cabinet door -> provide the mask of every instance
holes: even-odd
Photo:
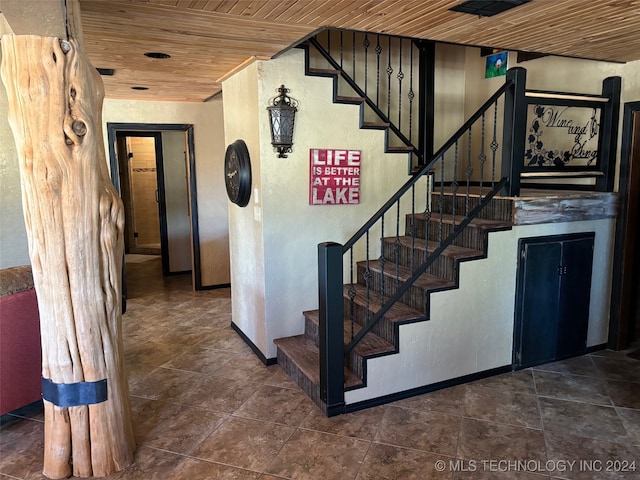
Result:
[[[589,316],[590,290],[591,286],[594,236],[562,242],[562,274],[560,278],[560,288],[558,321],[557,359],[580,354],[586,352],[586,345]]]
[[[582,233],[546,237],[526,238],[520,240],[520,258],[517,281],[514,338],[514,366],[519,369],[585,353],[589,316],[589,307],[593,254],[594,233]]]
[[[520,256],[521,260],[518,283],[516,322],[516,355],[515,362],[517,366],[526,367],[555,360],[557,348],[558,314],[558,299],[560,288],[560,277],[557,270],[562,258],[562,247],[560,242],[546,242],[524,243]]]

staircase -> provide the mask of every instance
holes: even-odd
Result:
[[[512,200],[505,198],[494,198],[483,211],[482,218],[475,218],[442,254],[402,297],[364,337],[345,358],[344,391],[365,387],[367,380],[367,359],[399,353],[399,325],[429,320],[429,299],[433,293],[459,287],[459,263],[486,257],[488,232],[511,229]],[[397,286],[411,277],[412,265],[421,265],[425,258],[425,251],[432,252],[438,247],[441,226],[445,236],[454,229],[454,204],[458,212],[464,210],[465,197],[448,192],[442,205],[435,207],[431,214],[408,214],[405,218],[405,235],[382,238],[382,258],[357,262],[357,283],[344,285],[344,344],[348,344],[372,316],[379,310],[383,297],[388,298],[396,292]],[[305,334],[276,340],[278,363],[286,372],[325,413],[327,407],[320,397],[318,310],[304,311]],[[478,200],[479,196],[470,196],[470,201]],[[455,223],[459,225],[459,216]]]

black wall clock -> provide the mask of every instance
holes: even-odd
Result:
[[[226,189],[230,201],[244,208],[249,202],[251,191],[252,182],[250,158],[247,146],[243,140],[236,140],[227,147],[225,155],[225,166],[224,170]]]

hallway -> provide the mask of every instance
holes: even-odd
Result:
[[[327,419],[277,365],[265,367],[229,325],[231,316],[230,289],[192,292],[190,275],[162,277],[159,256],[127,264],[129,292],[128,311],[123,317],[126,358],[138,450],[134,466],[110,479],[308,479],[337,480],[432,479],[560,479],[638,478],[640,468],[640,362],[618,352],[605,351],[510,374],[506,374],[350,414]],[[40,411],[3,417],[0,432],[0,479],[41,479],[44,417]],[[635,467],[636,471],[620,472]]]

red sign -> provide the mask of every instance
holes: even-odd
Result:
[[[310,149],[310,188],[309,205],[358,204],[360,193],[360,178],[361,152],[357,150],[319,149]]]

